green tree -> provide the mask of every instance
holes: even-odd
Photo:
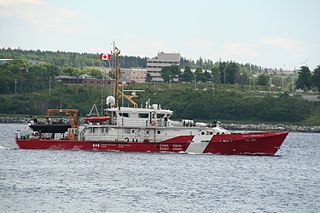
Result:
[[[236,81],[237,76],[239,73],[239,67],[236,63],[232,62],[219,62],[218,69],[219,67],[220,77],[221,83],[230,84],[234,84]]]
[[[182,75],[182,80],[186,82],[192,82],[194,77],[192,72],[189,66],[186,66]]]
[[[61,71],[63,75],[72,76],[79,76],[80,74],[79,70],[77,68],[69,67],[65,67],[67,68],[62,68]]]
[[[320,92],[320,65],[318,65],[315,69],[312,76],[312,80],[313,86],[317,87],[318,89],[319,94]]]
[[[268,79],[269,77],[265,74],[260,74],[257,79],[257,80],[256,84],[259,85],[264,86],[268,85]]]
[[[171,80],[176,77],[179,77],[180,73],[180,70],[178,66],[174,65],[171,65],[173,66],[162,68],[161,71],[161,75],[165,82],[169,82],[169,80]]]
[[[59,68],[53,65],[45,63],[41,63],[33,65],[29,64],[25,61],[21,60],[13,61],[7,62],[0,66],[0,93],[14,93],[27,92],[41,89],[49,87],[49,82],[52,81],[53,77],[59,74]]]
[[[220,75],[220,83],[225,84],[226,82],[226,70],[227,62],[219,62],[218,67]]]
[[[151,82],[152,81],[152,77],[151,77],[150,73],[147,72],[146,77],[146,82]]]
[[[231,63],[228,63],[225,69],[226,81],[226,83],[230,84],[234,84],[236,80],[236,78],[239,72],[239,68],[237,64],[233,62],[229,62]]]
[[[236,83],[240,84],[241,86],[241,92],[243,89],[243,85],[248,84],[249,80],[249,78],[246,72],[240,72],[242,73],[238,73],[236,77]]]
[[[302,66],[299,71],[298,74],[298,78],[296,82],[296,88],[299,89],[304,89],[306,88],[310,90],[311,88],[311,73],[308,67],[306,66]]]
[[[207,80],[207,79],[203,72],[201,68],[197,68],[195,71],[195,73],[197,81],[206,82]]]
[[[283,81],[281,77],[275,76],[272,77],[272,82],[271,83],[277,87],[282,87],[282,85]]]
[[[202,67],[204,63],[202,57],[201,57],[196,61],[196,65],[200,66],[201,67]]]
[[[93,78],[102,79],[103,77],[102,72],[100,70],[94,69],[89,69],[88,72],[89,70],[89,75],[93,77]]]
[[[220,78],[219,68],[220,67],[216,66],[212,68],[211,71],[211,75],[213,79],[213,82],[216,83],[221,83]]]
[[[211,80],[212,76],[210,72],[207,71],[209,70],[205,70],[205,72],[203,74],[206,80],[207,81]]]

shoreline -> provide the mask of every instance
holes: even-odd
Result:
[[[235,131],[239,130],[240,131],[280,131],[297,132],[316,133],[320,133],[320,126],[302,126],[298,125],[282,124],[262,124],[264,123],[258,124],[240,124],[226,123],[222,123],[224,124],[220,124],[220,126],[227,129],[228,130]],[[19,117],[0,117],[0,124],[19,123],[23,123],[27,124],[30,119],[31,118]]]
[[[222,127],[232,131],[237,131],[235,130],[244,131],[281,131],[296,132],[315,133],[320,133],[320,126],[302,126],[298,125],[278,124],[262,124],[264,123],[258,124],[227,124],[226,123],[219,125],[222,126]]]

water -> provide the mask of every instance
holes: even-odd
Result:
[[[320,134],[296,133],[290,133],[278,155],[273,157],[261,156],[237,156],[174,154],[124,153],[73,151],[33,150],[18,150],[13,138],[15,130],[23,126],[12,124],[0,124],[0,212],[300,212],[320,212]]]

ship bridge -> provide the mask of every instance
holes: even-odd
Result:
[[[169,124],[169,119],[172,115],[174,111],[163,109],[158,105],[154,104],[152,107],[146,108],[138,108],[124,107],[110,108],[105,110],[105,113],[111,117],[111,124],[116,125],[132,127],[146,127],[151,126],[149,127],[162,126],[168,126]]]

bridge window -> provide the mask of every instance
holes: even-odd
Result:
[[[163,118],[165,115],[166,114],[157,114],[157,118]]]
[[[140,118],[148,118],[149,116],[149,114],[147,113],[139,113],[138,116]]]
[[[125,117],[129,117],[129,113],[119,113],[120,116]]]

